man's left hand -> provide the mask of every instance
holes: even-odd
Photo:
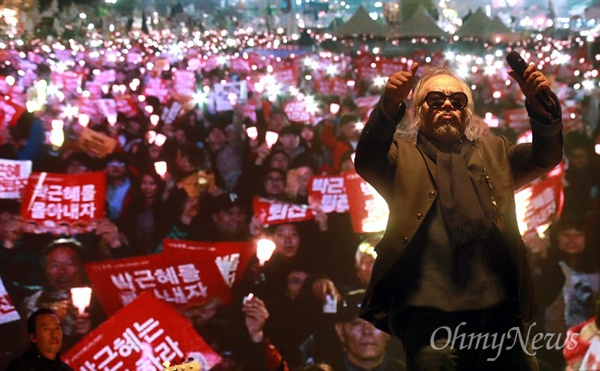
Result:
[[[551,118],[551,112],[548,113],[536,95],[542,90],[551,91],[550,83],[543,73],[537,69],[537,67],[533,64],[529,64],[522,76],[513,70],[509,70],[508,73],[519,85],[526,98],[529,109],[541,116],[546,116]]]

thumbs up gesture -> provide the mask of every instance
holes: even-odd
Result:
[[[414,83],[414,79],[419,66],[418,62],[413,62],[409,70],[399,71],[390,76],[386,84],[385,90],[383,95],[384,99],[384,109],[386,114],[391,117],[395,114],[399,106],[405,101],[413,87]]]

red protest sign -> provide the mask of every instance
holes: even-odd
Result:
[[[334,95],[340,96],[344,96],[348,95],[352,92],[353,88],[352,88],[347,84],[350,80],[338,77],[333,77],[331,80],[331,93]]]
[[[562,162],[554,169],[540,180],[538,180],[522,188],[515,194],[516,212],[520,231],[523,236],[532,233],[536,233],[538,227],[543,226],[547,227],[551,224],[555,217],[561,213],[563,202],[563,180],[564,165]]]
[[[310,208],[306,205],[293,204],[256,197],[253,203],[253,208],[254,212],[262,223],[269,225],[308,220],[314,219],[314,214]]]
[[[355,59],[354,63],[355,63],[357,69],[357,73],[359,78],[367,80],[372,79],[380,75],[379,69],[375,60],[373,57],[367,54],[363,54],[363,55]]]
[[[255,104],[249,103],[243,106],[243,117],[246,118],[250,119],[251,121],[256,123],[257,121],[257,115],[256,110],[257,106]]]
[[[86,271],[102,305],[106,313],[110,315],[128,304],[143,292],[149,291],[162,300],[182,308],[187,307],[190,303],[201,304],[216,297],[223,303],[228,303],[230,299],[230,291],[214,262],[214,257],[200,260],[188,252],[161,254],[89,263],[85,265]]]
[[[137,115],[139,111],[135,102],[131,95],[127,94],[126,95],[116,96],[115,99],[115,106],[116,112],[121,112],[127,117],[133,117]]]
[[[285,104],[283,109],[287,116],[290,121],[297,122],[311,122],[312,118],[311,113],[307,111],[306,102],[304,101],[293,101],[285,103]]]
[[[0,111],[2,119],[0,126],[14,126],[18,120],[25,111],[25,107],[15,102],[11,99],[7,97],[4,99],[0,99]]]
[[[280,84],[284,86],[297,86],[298,82],[297,72],[292,64],[287,66],[278,66],[273,69],[273,75],[277,84]]]
[[[21,193],[28,181],[32,168],[32,162],[28,160],[14,160],[0,159],[0,199],[21,199]]]
[[[365,111],[367,111],[373,108],[378,102],[380,98],[380,96],[363,96],[365,97],[360,97],[355,99],[355,104],[360,108]]]
[[[24,189],[21,213],[25,219],[38,221],[49,220],[57,222],[68,222],[80,220],[88,221],[105,217],[106,176],[104,172],[94,172],[72,175],[41,172],[43,173],[32,173]]]
[[[214,55],[210,56],[206,56],[206,54],[203,58],[204,63],[203,64],[203,69],[206,71],[210,71],[214,69],[221,68],[222,64],[217,56]]]
[[[160,78],[150,78],[144,87],[143,94],[146,96],[154,96],[158,98],[163,104],[167,102],[169,98],[170,94],[166,81]]]
[[[241,57],[232,57],[231,62],[230,60],[231,66],[231,70],[233,71],[245,73],[251,73],[252,71],[249,58],[244,58],[240,56]]]
[[[76,92],[82,86],[83,78],[83,74],[78,72],[72,71],[66,71],[61,73],[59,72],[52,72],[50,78],[51,76],[51,81],[54,86],[67,92]]]
[[[14,87],[14,83],[10,83],[6,81],[6,76],[0,76],[0,94],[5,95],[11,95],[11,93]]]
[[[380,63],[381,75],[384,76],[390,76],[398,71],[402,71],[407,69],[407,61],[408,60],[404,59],[404,63],[402,60],[393,60],[382,58]]]
[[[353,230],[357,233],[366,233],[379,232],[385,230],[389,214],[389,210],[386,202],[374,189],[355,172],[351,171],[344,173],[345,184],[348,200],[348,204],[352,222]]]
[[[173,73],[174,85],[174,90],[181,90],[188,89],[192,91],[196,91],[196,77],[193,71],[181,70],[177,70]]]
[[[309,205],[313,206],[317,205],[325,213],[342,213],[349,212],[348,200],[344,183],[344,177],[339,175],[335,175],[331,176],[314,176],[309,180],[308,191]]]
[[[75,370],[164,370],[163,362],[192,358],[201,365],[201,370],[208,370],[220,362],[220,357],[215,352],[197,333],[188,320],[179,313],[176,309],[156,298],[150,293],[144,293],[93,331],[62,356],[63,360]]]
[[[200,260],[213,260],[220,272],[225,282],[231,287],[236,283],[239,283],[244,276],[247,266],[255,252],[255,247],[253,243],[247,242],[205,242],[165,239],[163,241],[163,254],[168,254],[174,252],[189,252],[189,256],[193,256]]]
[[[7,292],[0,276],[0,324],[8,323],[14,321],[19,320],[20,317]]]
[[[380,96],[364,96],[366,97],[362,97],[355,99],[355,101],[356,105],[361,108],[364,113],[365,111],[365,117],[364,115],[365,120],[368,120],[373,110],[377,104],[379,100]]]
[[[529,129],[530,124],[530,120],[526,108],[519,108],[515,109],[506,109],[504,115],[507,126],[516,131],[517,132],[521,132],[525,130]]]
[[[314,78],[314,82],[316,91],[321,95],[332,95],[332,86],[329,80],[320,78]]]
[[[115,100],[116,99],[108,98],[102,98],[104,99],[99,99],[95,101],[98,111],[104,115],[104,117],[108,117],[112,115],[117,115],[117,106]]]

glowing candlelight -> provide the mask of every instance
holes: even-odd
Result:
[[[156,146],[160,147],[165,143],[167,138],[164,134],[158,133],[156,136],[154,143]]]
[[[61,147],[64,142],[64,134],[63,130],[64,124],[63,120],[52,120],[51,124],[52,128],[50,133],[49,140],[52,145],[56,147]]]
[[[248,127],[246,130],[247,136],[252,140],[256,140],[258,136],[257,128],[255,127]]]
[[[335,115],[339,112],[340,108],[340,105],[336,103],[331,103],[330,106],[330,113],[334,115]]]
[[[266,143],[269,148],[271,147],[277,142],[279,135],[277,132],[272,131],[268,131],[266,132],[265,141]]]
[[[154,167],[157,174],[163,178],[167,172],[167,163],[164,161],[159,161],[154,163]]]
[[[78,119],[79,123],[82,127],[87,127],[89,123],[90,119],[90,117],[86,114],[81,114]]]
[[[270,259],[276,247],[275,243],[272,240],[263,238],[258,240],[257,243],[256,255],[259,260],[259,264],[263,267],[264,263]]]
[[[72,302],[75,307],[78,308],[79,314],[84,314],[85,310],[89,305],[91,300],[91,293],[92,291],[90,287],[74,287],[70,289]]]
[[[107,116],[107,120],[110,125],[113,126],[116,124],[117,120],[117,114],[108,114]]]

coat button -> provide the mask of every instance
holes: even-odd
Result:
[[[422,220],[424,216],[423,215],[422,213],[417,213],[417,219]]]
[[[432,198],[434,198],[436,194],[436,192],[434,191],[430,191],[429,193],[429,197]]]
[[[404,237],[401,241],[402,244],[406,244],[408,241],[408,237]]]

